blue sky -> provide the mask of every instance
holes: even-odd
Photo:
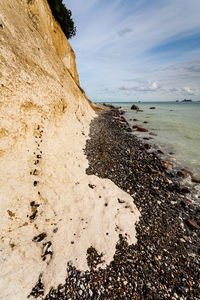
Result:
[[[66,7],[72,10],[72,14],[77,30],[77,35],[69,41],[76,53],[78,70],[82,87],[90,99],[94,101],[133,101],[140,100],[145,101],[186,99],[200,100],[200,0],[83,0],[64,0]]]

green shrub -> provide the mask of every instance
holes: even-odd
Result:
[[[76,27],[74,26],[74,22],[72,18],[72,14],[71,10],[67,9],[63,3],[62,4],[62,0],[47,0],[50,7],[53,15],[56,20],[60,25],[64,33],[68,39],[76,35]]]

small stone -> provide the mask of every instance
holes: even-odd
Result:
[[[80,287],[82,290],[85,290],[85,288],[83,284],[81,284]]]
[[[177,172],[177,176],[184,178],[186,178],[188,176],[187,173],[184,172],[180,170],[178,171]]]
[[[144,144],[144,148],[148,150],[151,149],[151,145],[149,144]]]
[[[48,235],[44,232],[40,234],[39,235],[34,237],[32,241],[36,242],[40,242]]]
[[[148,130],[142,127],[139,127],[138,125],[137,130],[137,131],[142,132],[148,132]]]
[[[186,220],[186,224],[192,229],[196,229],[200,230],[200,226],[193,220],[189,218]]]
[[[185,194],[186,193],[190,193],[191,192],[189,188],[187,187],[182,187],[181,190],[181,192]]]
[[[196,176],[192,176],[192,178],[191,176],[192,182],[196,183],[200,183],[200,177]]]

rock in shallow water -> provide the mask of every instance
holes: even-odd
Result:
[[[131,107],[132,110],[139,110],[139,107],[135,104],[134,103]]]

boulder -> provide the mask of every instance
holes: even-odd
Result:
[[[177,176],[184,178],[185,178],[189,175],[188,174],[181,170],[177,171]]]
[[[170,166],[171,168],[171,163],[167,161],[163,161],[162,163],[162,167],[167,170]]]
[[[148,109],[156,109],[156,107],[151,107]]]
[[[132,110],[139,110],[139,107],[135,104],[134,103],[131,107]]]
[[[200,226],[193,220],[189,218],[186,220],[186,224],[192,229],[196,229],[200,230]]]
[[[125,122],[126,124],[127,121],[124,116],[121,116],[121,117],[120,121],[123,122]]]
[[[142,132],[148,132],[148,130],[142,127],[139,127],[138,125],[137,130],[137,131]]]
[[[160,154],[164,154],[164,151],[163,150],[159,145],[158,148],[157,152]]]
[[[157,136],[157,134],[152,132],[148,133],[153,136]]]
[[[182,187],[181,190],[181,192],[185,194],[187,193],[191,193],[190,189],[189,188],[185,186],[186,187]]]
[[[159,172],[159,171],[154,169],[149,166],[147,166],[148,169],[150,174],[158,174]]]
[[[144,140],[149,140],[151,138],[147,137],[143,137]]]
[[[151,149],[151,145],[149,144],[144,144],[144,148],[148,150]]]
[[[192,182],[196,183],[200,183],[200,177],[196,176],[192,176],[192,178],[191,176]]]

